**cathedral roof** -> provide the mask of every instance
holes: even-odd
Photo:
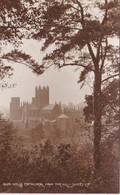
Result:
[[[46,106],[41,110],[53,110],[55,106],[55,104],[50,104]]]
[[[58,117],[58,119],[65,118],[63,119],[68,119],[70,117],[66,116],[68,115],[62,114]]]
[[[30,110],[38,110],[38,107],[34,105],[30,105]]]

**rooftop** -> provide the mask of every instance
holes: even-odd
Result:
[[[64,118],[68,119],[70,117],[66,116],[68,115],[62,114],[57,118],[59,119]]]
[[[41,110],[53,110],[55,106],[55,104],[50,104],[46,106]]]

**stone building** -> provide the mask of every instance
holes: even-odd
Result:
[[[35,97],[32,98],[32,103],[24,102],[20,105],[20,99],[19,97],[15,97],[11,98],[10,109],[10,118],[14,123],[18,122],[20,127],[21,126],[26,129],[29,128],[34,128],[46,119],[47,119],[51,120],[56,118],[57,116],[61,114],[61,105],[55,104],[49,104],[49,86],[41,88],[40,86],[35,88]]]
[[[61,107],[61,106],[55,103],[56,104],[50,104],[42,108],[41,113],[41,115],[45,118],[52,120],[59,116],[62,112]]]
[[[36,97],[32,98],[32,105],[37,106],[37,108],[41,109],[42,108],[47,105],[49,105],[49,87],[48,86],[46,87],[41,88],[40,86],[38,87],[36,87],[35,90],[35,96]]]
[[[57,125],[58,129],[64,133],[66,135],[67,135],[70,128],[70,119],[67,115],[63,114],[61,114],[57,119]]]
[[[10,109],[10,119],[13,120],[20,120],[21,118],[22,112],[20,104],[20,97],[13,97],[11,98]]]

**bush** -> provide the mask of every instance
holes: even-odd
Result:
[[[102,156],[101,169],[99,176],[95,178],[94,176],[93,159],[93,150],[92,146],[87,144],[84,148],[80,149],[76,145],[64,144],[52,145],[48,139],[45,143],[34,145],[36,144],[31,145],[27,148],[21,143],[15,135],[14,130],[12,124],[7,121],[3,120],[3,123],[1,131],[0,142],[0,191],[3,192],[12,192],[23,193],[37,192],[41,193],[46,192],[46,193],[50,192],[83,193],[118,193],[118,149],[116,151],[112,149],[118,146],[116,140],[117,136],[115,133],[113,137],[109,136],[101,145],[101,152]],[[24,183],[40,184],[43,185],[51,183],[53,184],[44,187],[34,186],[23,186]],[[23,187],[13,185],[4,187],[3,183],[22,183]],[[59,185],[55,185],[57,182]],[[62,186],[60,187],[60,182]]]

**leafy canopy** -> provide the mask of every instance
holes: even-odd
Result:
[[[80,75],[79,82],[84,82],[89,72],[95,72],[96,64],[99,64],[99,71],[103,74],[107,72],[108,76],[112,76],[110,75],[119,71],[117,70],[118,56],[118,48],[110,43],[110,38],[118,36],[119,32],[118,25],[119,17],[118,4],[118,0],[113,0],[111,1],[107,0],[99,2],[98,0],[95,1],[91,0],[87,1],[71,0],[70,1],[64,0],[50,0],[46,1],[26,0],[25,1],[19,0],[14,1],[10,0],[9,1],[1,0],[0,5],[0,17],[1,21],[0,34],[0,39],[1,51],[4,44],[10,43],[14,46],[15,50],[5,55],[1,53],[0,59],[1,63],[5,65],[5,59],[17,62],[22,63],[30,67],[35,73],[40,74],[44,72],[48,68],[54,64],[55,65],[60,68],[70,65],[71,66],[77,66],[83,68]],[[44,57],[42,65],[37,63],[28,55],[19,50],[19,45],[24,43],[23,42],[24,37],[26,39],[35,39],[39,41],[44,41],[42,51],[44,51],[51,46],[52,46],[51,52]],[[111,66],[115,69],[111,71]]]
[[[84,81],[89,71],[95,71],[96,64],[99,64],[99,71],[103,74],[107,72],[111,69],[111,65],[115,68],[114,71],[117,72],[118,54],[118,48],[111,44],[110,38],[116,37],[115,38],[119,35],[118,22],[119,15],[118,12],[118,0],[109,1],[105,0],[100,2],[91,0],[87,2],[83,0],[83,1],[74,0],[66,1],[50,0],[46,2],[43,1],[39,6],[37,10],[41,14],[39,15],[33,14],[36,19],[36,33],[32,35],[34,39],[40,40],[44,40],[44,43],[42,49],[44,51],[51,46],[54,46],[50,53],[45,56],[43,60],[43,65],[45,69],[53,64],[61,68],[69,65],[74,66],[82,67],[83,69],[80,76],[79,81],[80,82]],[[109,71],[113,73],[113,71]],[[110,74],[107,75],[110,76]]]

